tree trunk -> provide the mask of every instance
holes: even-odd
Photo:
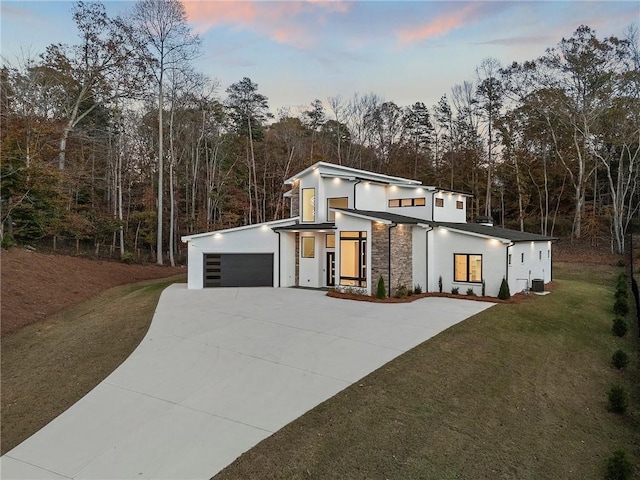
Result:
[[[163,65],[160,65],[160,72],[159,88],[158,101],[158,122],[159,134],[158,157],[158,183],[157,206],[157,238],[156,253],[158,265],[163,265],[163,178],[164,163],[163,136],[163,104],[164,98],[163,93]]]

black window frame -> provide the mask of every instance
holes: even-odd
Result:
[[[434,200],[434,206],[440,208],[444,207],[444,198],[440,197],[435,197]]]
[[[388,208],[422,207],[426,206],[426,197],[407,197],[409,198],[404,198],[388,199]],[[402,204],[407,202],[410,204]]]
[[[342,255],[342,241],[353,241],[358,242],[358,271],[360,275],[359,277],[342,276],[341,264],[339,267],[339,284],[346,287],[353,286],[360,288],[367,288],[367,231],[341,231],[339,240],[340,248],[340,255]],[[357,282],[357,285],[344,285],[342,280],[353,281]],[[351,235],[342,237],[345,234],[349,234]],[[352,235],[355,233],[359,234],[356,236]],[[340,259],[340,264],[343,262]]]
[[[453,260],[453,278],[455,283],[460,283],[481,284],[484,279],[484,261],[483,254],[475,253],[454,253]],[[480,279],[479,281],[473,281],[469,280],[470,272],[470,256],[478,256],[481,258]],[[456,256],[467,256],[466,267],[466,280],[459,280],[456,276]]]

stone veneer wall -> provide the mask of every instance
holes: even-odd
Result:
[[[385,283],[385,289],[388,293],[388,233],[388,226],[380,223],[372,223],[371,242],[371,259],[368,261],[371,269],[371,292],[374,296],[377,291],[377,286],[381,274]]]
[[[299,216],[299,201],[300,191],[299,187],[300,181],[294,181],[291,192],[292,192],[291,197],[291,217]]]
[[[399,225],[392,229],[391,248],[391,290],[394,295],[398,285],[404,285],[409,289],[413,289],[412,254],[413,235],[411,226],[405,225]]]
[[[412,245],[413,239],[411,226],[404,225],[391,228],[391,291],[394,296],[397,287],[400,283],[409,289],[413,288],[412,281],[413,277],[412,268]],[[376,295],[377,287],[380,276],[384,278],[386,290],[388,293],[390,282],[388,273],[389,265],[389,226],[373,222],[371,238],[371,256],[370,263],[372,284],[371,289],[372,294]]]

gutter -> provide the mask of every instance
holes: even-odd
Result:
[[[391,229],[397,227],[397,223],[394,223],[389,226],[388,231],[388,297],[391,297]]]

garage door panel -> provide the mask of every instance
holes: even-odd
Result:
[[[204,281],[205,287],[232,287],[273,286],[273,254],[207,254],[205,257],[205,277]]]

